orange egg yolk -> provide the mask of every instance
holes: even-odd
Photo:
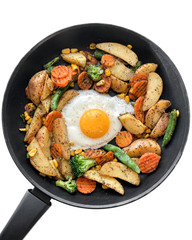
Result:
[[[107,132],[109,128],[110,123],[108,115],[103,111],[99,109],[90,109],[83,114],[80,120],[80,126],[81,130],[87,137],[94,138],[99,138],[105,135]]]

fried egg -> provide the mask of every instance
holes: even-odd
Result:
[[[134,108],[130,103],[128,104],[122,99],[115,96],[112,97],[108,94],[100,94],[93,90],[81,90],[77,92],[80,93],[69,101],[67,105],[65,105],[62,111],[63,117],[66,121],[68,132],[68,137],[70,142],[73,142],[74,146],[71,146],[71,150],[75,149],[80,148],[84,149],[91,148],[95,149],[101,147],[109,142],[116,137],[117,133],[122,129],[122,125],[118,117],[121,114],[128,112],[134,114]]]

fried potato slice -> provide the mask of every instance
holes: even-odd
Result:
[[[147,128],[140,120],[136,119],[133,115],[129,113],[124,113],[126,114],[123,114],[118,117],[125,129],[131,133],[137,135],[142,134]]]
[[[65,177],[70,177],[74,178],[74,173],[73,175],[72,169],[70,165],[70,162],[67,160],[60,158],[57,159],[58,165],[58,169],[61,174]]]
[[[47,98],[41,101],[44,108],[47,114],[49,112],[51,104],[51,96],[50,94]]]
[[[150,135],[151,138],[157,138],[164,135],[168,126],[170,113],[164,113],[161,117],[152,131]]]
[[[124,152],[130,156],[131,158],[134,157],[139,157],[144,154],[144,153],[149,152],[155,153],[159,155],[161,154],[161,148],[160,146],[155,140],[147,138],[148,139],[138,139],[136,140],[131,144],[127,147],[123,148]]]
[[[110,176],[111,177],[119,178],[132,184],[138,186],[140,183],[140,179],[138,174],[137,173],[133,171],[124,164],[119,162],[106,162],[101,168],[99,172],[102,175]]]
[[[134,74],[133,70],[132,70],[124,65],[122,62],[116,59],[115,62],[115,64],[111,67],[109,67],[110,70],[112,75],[113,75],[117,78],[124,81],[128,81],[130,78],[134,76]]]
[[[28,151],[30,152],[31,150],[36,149],[36,154],[32,157],[30,157],[30,161],[34,168],[39,171],[39,172],[48,176],[51,176],[56,177],[57,175],[57,173],[50,163],[48,159],[44,154],[36,138],[34,138],[31,142],[28,147]]]
[[[90,170],[86,172],[83,176],[87,178],[98,182],[105,185],[106,186],[114,190],[122,195],[124,195],[124,189],[120,182],[119,182],[114,178],[109,176],[101,175],[100,175],[98,171],[94,170]]]
[[[118,93],[127,93],[130,87],[129,83],[123,81],[119,79],[112,75],[110,76],[112,81],[111,87],[113,90],[114,91]]]
[[[62,52],[61,56],[66,62],[75,64],[81,67],[85,67],[86,63],[86,57],[81,53],[77,52],[75,53],[63,54]]]
[[[96,46],[96,48],[100,49],[115,56],[120,58],[132,66],[136,66],[137,61],[138,63],[138,58],[136,54],[130,49],[126,46],[118,43],[110,42],[104,42],[102,43],[98,43]]]
[[[47,158],[50,158],[51,156],[50,150],[51,142],[51,133],[49,132],[45,126],[42,126],[39,130],[36,136],[36,139],[38,142],[42,151]]]
[[[66,104],[73,98],[78,95],[78,91],[74,90],[75,89],[71,89],[69,90],[68,90],[63,94],[59,100],[57,107],[57,111],[61,111]]]
[[[163,83],[162,79],[157,73],[153,72],[149,73],[148,77],[147,92],[144,99],[143,106],[143,111],[145,111],[149,109],[155,104],[156,104],[160,97],[162,93],[163,89]]]
[[[155,72],[158,66],[157,64],[153,63],[148,63],[141,65],[135,72],[135,74],[139,74],[143,73],[148,74],[151,72]]]

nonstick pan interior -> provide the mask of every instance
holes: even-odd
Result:
[[[155,188],[166,178],[176,165],[182,153],[187,138],[189,127],[189,105],[186,90],[181,77],[175,66],[169,58],[159,47],[149,40],[142,36],[132,31],[117,26],[102,24],[86,24],[68,28],[55,33],[44,39],[29,51],[20,62],[12,74],[5,93],[3,105],[3,126],[5,138],[8,148],[13,159],[20,170],[31,183],[37,188],[51,197],[59,201],[75,206],[90,208],[104,208],[122,205],[136,200],[150,192]],[[171,108],[179,109],[180,115],[175,133],[171,142],[166,149],[162,149],[162,157],[159,165],[157,171],[146,175],[141,175],[141,182],[140,186],[136,187],[122,181],[126,194],[122,196],[111,190],[103,190],[99,183],[94,193],[86,196],[79,193],[72,195],[61,189],[55,186],[55,181],[41,176],[31,165],[26,156],[26,149],[23,140],[25,135],[17,130],[23,126],[22,120],[19,116],[24,111],[24,107],[27,102],[25,94],[25,89],[31,76],[42,69],[42,66],[54,57],[58,56],[63,48],[77,48],[80,50],[89,50],[90,43],[106,42],[107,41],[116,42],[124,44],[131,44],[142,63],[153,62],[158,64],[157,73],[163,78],[164,87],[162,99],[169,99],[172,103]]]

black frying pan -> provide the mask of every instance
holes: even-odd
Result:
[[[7,239],[22,239],[37,221],[51,205],[50,200],[52,198],[64,203],[74,206],[94,209],[115,207],[132,202],[144,196],[157,187],[171,172],[179,160],[183,151],[186,142],[189,129],[189,104],[186,89],[179,73],[175,66],[166,54],[154,43],[142,36],[132,31],[117,26],[104,24],[86,24],[72,27],[62,30],[51,35],[40,42],[27,53],[19,63],[12,75],[8,83],[4,98],[2,115],[4,135],[8,148],[13,159],[19,169],[30,182],[34,185],[34,189],[27,191],[23,199],[10,220],[0,235],[0,239],[6,240]],[[135,52],[143,63],[152,62],[159,64],[157,72],[161,75],[164,83],[164,89],[162,98],[169,99],[172,103],[172,108],[179,109],[180,115],[175,133],[173,138],[166,150],[162,149],[162,157],[157,171],[149,175],[141,175],[141,185],[137,187],[122,183],[125,189],[125,195],[121,196],[113,190],[103,190],[99,185],[93,194],[85,196],[79,193],[72,195],[62,189],[55,186],[55,182],[39,175],[26,158],[26,152],[23,140],[24,135],[18,132],[22,123],[19,116],[23,111],[23,107],[27,102],[25,94],[25,89],[31,76],[35,73],[41,70],[43,65],[56,56],[60,54],[61,49],[68,47],[88,50],[89,44],[93,42],[105,42],[110,41],[125,44],[132,44]]]

